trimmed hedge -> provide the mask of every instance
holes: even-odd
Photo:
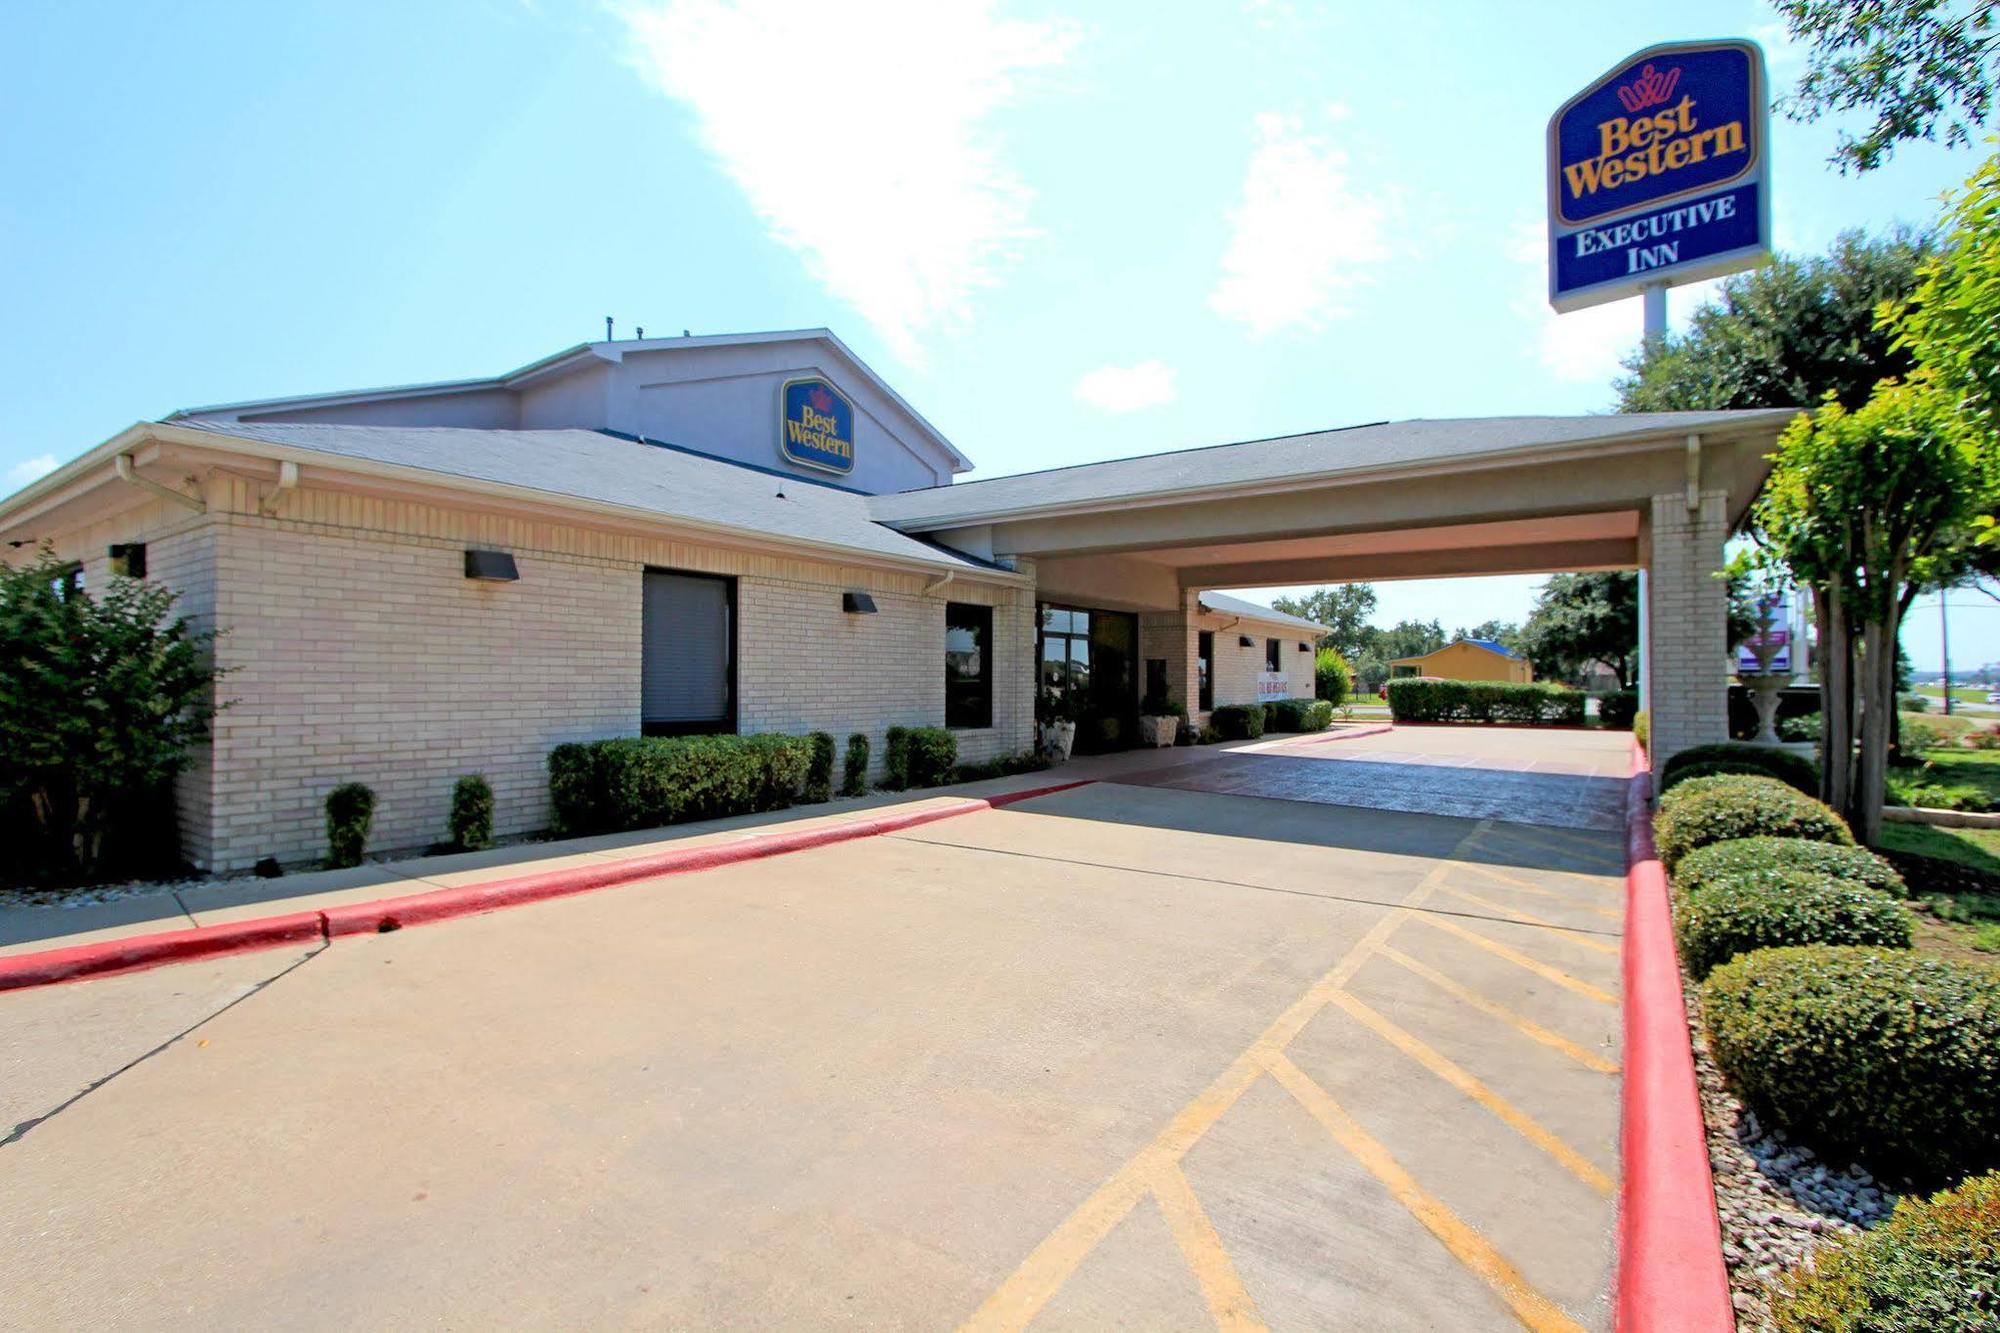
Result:
[[[1698,889],[1679,891],[1674,906],[1675,931],[1682,963],[1696,979],[1705,978],[1715,967],[1755,949],[1804,944],[1867,945],[1898,948],[1910,947],[1912,922],[1909,912],[1889,894],[1863,884],[1797,868],[1767,868],[1711,879]]]
[[[870,754],[870,742],[866,733],[856,732],[848,736],[843,757],[843,778],[840,794],[846,797],[856,797],[865,793]]]
[[[1326,699],[1281,699],[1265,705],[1265,727],[1267,731],[1312,733],[1326,730],[1332,723],[1334,705]]]
[[[956,767],[957,745],[955,736],[946,728],[891,726],[885,734],[884,774],[883,789],[895,791],[944,785],[951,781]]]
[[[1902,878],[1888,862],[1865,848],[1787,837],[1753,837],[1712,844],[1687,854],[1673,873],[1676,889],[1693,893],[1711,882],[1745,873],[1784,869],[1806,871],[1860,883],[1900,899],[1909,896]]]
[[[1006,754],[993,759],[957,765],[952,781],[967,782],[1045,771],[1051,767],[1051,761],[1045,756],[1031,750]]]
[[[836,749],[834,736],[822,731],[814,731],[807,738],[810,749],[809,763],[800,796],[801,802],[810,804],[823,803],[832,798],[832,775]]]
[[[1632,729],[1637,714],[1639,699],[1636,691],[1620,690],[1607,693],[1599,698],[1598,717],[1605,727],[1616,729]]]
[[[1699,763],[1684,765],[1673,771],[1672,775],[1662,778],[1662,794],[1683,782],[1698,778],[1720,776],[1746,776],[1769,777],[1773,776],[1767,769],[1757,764],[1731,760]]]
[[[1223,740],[1256,739],[1265,734],[1267,711],[1263,704],[1225,705],[1212,710],[1210,724]]]
[[[1650,754],[1650,715],[1646,710],[1641,710],[1634,715],[1632,726],[1634,735],[1640,746]]]
[[[1845,1237],[1814,1253],[1811,1268],[1796,1268],[1780,1280],[1771,1302],[1772,1317],[1780,1333],[1860,1333],[1864,1330],[1984,1331],[2000,1327],[2000,1175],[1988,1174],[1928,1198],[1904,1197],[1887,1220],[1867,1232]]]
[[[1667,759],[1661,770],[1663,789],[1672,785],[1676,774],[1682,769],[1702,764],[1740,764],[1754,766],[1807,795],[1817,797],[1819,790],[1819,771],[1816,764],[1803,756],[1772,747],[1735,743],[1718,743],[1692,747],[1678,752]]]
[[[1853,846],[1852,834],[1840,816],[1828,807],[1771,777],[1724,775],[1689,780],[1662,795],[1654,821],[1655,840],[1663,865],[1671,873],[1687,853],[1712,844],[1749,837],[1792,837]]]
[[[782,808],[796,800],[811,764],[811,744],[805,738],[770,734],[624,738],[557,746],[549,757],[550,791],[556,830],[564,836],[647,827]]]
[[[1809,945],[1759,950],[1717,968],[1702,987],[1702,1009],[1714,1059],[1735,1092],[1762,1116],[1837,1160],[1861,1157],[1877,1170],[1924,1182],[1952,1179],[2000,1165],[2000,970],[1912,950]]]
[[[1388,681],[1387,692],[1393,720],[1401,722],[1504,722],[1534,724],[1581,725],[1584,721],[1587,696],[1575,690],[1549,683],[1513,683],[1404,678]]]
[[[455,784],[448,820],[452,845],[462,850],[473,851],[490,847],[492,840],[491,830],[494,802],[491,786],[481,774],[460,776]]]
[[[325,800],[325,825],[328,848],[327,864],[331,869],[361,865],[370,833],[376,796],[367,785],[355,782],[335,786]]]

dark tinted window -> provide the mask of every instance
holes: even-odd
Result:
[[[955,728],[982,728],[992,726],[992,608],[985,606],[949,603],[946,610],[945,667],[946,686],[945,725]]]
[[[1266,670],[1273,672],[1278,672],[1282,670],[1281,652],[1281,642],[1276,639],[1267,639],[1265,644]]]
[[[647,735],[735,731],[734,653],[735,649],[734,580],[650,570],[644,573],[642,619],[642,726]]]

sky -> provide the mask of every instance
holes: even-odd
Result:
[[[0,491],[9,491],[135,422],[201,403],[494,374],[618,327],[620,335],[831,327],[980,466],[974,477],[1399,417],[1601,412],[1641,322],[1636,299],[1559,317],[1546,309],[1542,244],[1543,126],[1563,99],[1634,50],[1662,40],[1749,35],[1765,42],[1779,87],[1800,67],[1766,0],[1604,5],[1446,0],[1430,3],[982,3],[978,0],[432,0],[392,3],[79,4],[26,0],[0,8],[0,303],[8,339],[0,365]],[[1918,144],[1862,178],[1827,166],[1835,128],[1773,119],[1774,230],[1781,249],[1816,251],[1844,228],[1927,222],[1974,156]],[[1378,620],[1524,618],[1537,578],[1381,584]],[[1966,592],[1953,599],[1953,661],[2000,660],[2000,603]],[[1919,667],[1936,664],[1935,633],[1906,641]],[[1699,286],[1671,294],[1677,322],[1699,301]]]

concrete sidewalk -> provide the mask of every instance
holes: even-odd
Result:
[[[99,904],[0,904],[0,957],[394,898],[589,865],[603,865],[669,850],[715,845],[854,822],[887,813],[912,813],[1064,782],[1108,780],[1166,765],[1198,763],[1244,748],[1267,749],[1272,741],[1081,757],[1045,771],[919,791],[872,792],[860,798],[666,827],[570,839],[516,843],[479,852],[399,858],[347,869],[315,871],[273,879],[243,878],[173,885]],[[1325,735],[1285,739],[1323,741]]]

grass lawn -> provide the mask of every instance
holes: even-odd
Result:
[[[1970,702],[1983,702],[1992,688],[1985,686],[1954,686],[1951,693],[1954,700]],[[1937,685],[1919,685],[1911,692],[1942,701],[1944,696],[1942,687]]]
[[[2000,751],[1947,750],[1939,749],[1923,752],[1919,766],[1891,769],[1888,781],[1891,800],[1901,804],[1978,811],[2000,810]]]
[[[1952,738],[1960,737],[1978,727],[1990,725],[1995,719],[1975,717],[1961,712],[1948,716],[1941,713],[1917,713],[1902,711],[1899,716],[1903,724],[1916,723]]]
[[[1951,893],[1916,894],[1911,905],[1917,909],[1916,945],[1945,954],[2000,965],[2000,894],[1967,889]],[[1955,862],[2000,875],[2000,829],[1976,829],[1892,823],[1883,827],[1880,845],[1884,849]]]

